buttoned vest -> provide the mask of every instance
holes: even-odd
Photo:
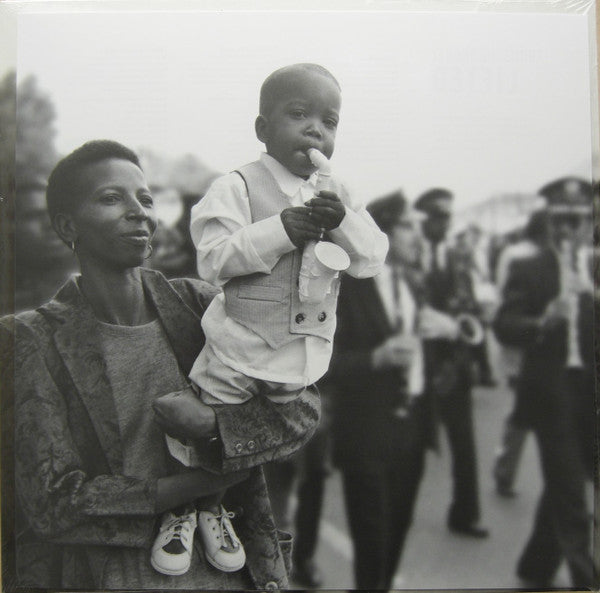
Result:
[[[336,323],[336,306],[339,289],[339,278],[334,279],[330,292],[322,303],[310,304],[299,302],[298,281],[302,253],[298,248],[282,256],[270,273],[255,273],[230,279],[223,287],[227,315],[259,335],[274,349],[308,335],[318,336],[329,341],[333,339]],[[289,197],[283,193],[273,175],[259,160],[237,169],[246,184],[252,220],[256,222],[278,214],[290,205]]]

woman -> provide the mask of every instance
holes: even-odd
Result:
[[[187,375],[204,342],[200,319],[214,291],[196,280],[167,281],[161,274],[141,268],[156,224],[152,199],[135,153],[111,140],[86,143],[60,162],[50,176],[47,193],[48,209],[56,233],[76,252],[82,275],[72,278],[47,305],[2,322],[16,332],[14,401],[15,477],[17,504],[17,579],[20,586],[104,589],[275,589],[287,587],[286,558],[274,526],[262,471],[257,465],[294,452],[310,437],[319,419],[318,397],[308,389],[297,401],[282,406],[257,397],[241,406],[206,407],[206,417],[187,419],[184,426],[177,426],[177,416],[157,418],[151,408],[154,398],[185,387]],[[247,551],[247,566],[239,572],[226,574],[211,568],[196,545],[191,568],[186,575],[174,577],[158,574],[149,565],[149,548],[155,536],[155,520],[163,511],[229,487],[228,509],[238,509],[236,529]],[[198,444],[208,466],[222,475],[197,469],[183,474],[170,473],[163,431],[156,419],[175,436],[208,437]]]

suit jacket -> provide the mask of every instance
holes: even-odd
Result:
[[[334,458],[336,463],[342,467],[367,470],[379,459],[385,459],[386,447],[390,440],[389,434],[398,431],[400,426],[394,412],[404,400],[406,389],[406,378],[403,372],[397,369],[374,370],[371,366],[372,351],[393,334],[394,330],[389,321],[376,285],[373,278],[361,279],[343,276],[338,306],[338,322],[331,365],[326,381],[334,385],[333,398],[332,425],[334,436]],[[425,428],[432,442],[434,433],[430,422],[432,415],[428,413]],[[408,283],[416,299],[419,286]]]
[[[541,427],[550,427],[554,430],[568,430],[570,404],[566,376],[567,342],[567,325],[566,320],[550,327],[540,325],[539,321],[550,301],[558,296],[560,289],[560,276],[558,259],[553,249],[540,247],[533,254],[513,261],[510,266],[500,306],[493,321],[493,328],[499,341],[505,345],[519,348],[523,354],[517,388],[516,420],[522,424]],[[591,293],[580,293],[579,302],[578,332],[580,350],[584,364],[584,372],[592,374],[593,365],[593,297]]]
[[[446,261],[444,266],[437,270],[429,270],[425,275],[424,281],[425,301],[435,309],[453,316],[462,313],[468,313],[477,317],[480,311],[475,299],[469,267],[459,252],[449,248],[446,253]],[[469,346],[462,341],[428,340],[425,344],[426,365],[429,370],[427,377],[427,390],[434,396],[446,396],[456,392],[470,389],[473,382],[471,363],[471,354]]]
[[[75,279],[69,280],[52,301],[36,310],[3,320],[5,346],[7,331],[16,337],[14,351],[8,353],[14,362],[15,378],[14,392],[15,474],[16,494],[23,513],[17,527],[17,559],[29,586],[93,588],[85,561],[97,546],[149,547],[153,541],[157,482],[122,475],[123,457],[113,393],[106,375],[93,311],[77,288]],[[238,532],[247,550],[247,565],[257,588],[286,587],[287,581],[286,565],[273,520],[260,464],[292,453],[308,440],[319,421],[318,395],[307,390],[296,402],[276,406],[264,398],[254,398],[239,406],[215,406],[221,446],[206,450],[206,465],[219,472],[253,468],[249,480],[229,490],[230,500],[244,509]],[[186,376],[204,343],[201,317],[215,291],[202,282],[187,279],[168,282],[160,273],[142,269],[143,288],[155,308],[181,368]],[[3,393],[3,411],[11,411],[10,393]]]

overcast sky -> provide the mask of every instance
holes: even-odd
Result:
[[[262,147],[253,134],[260,84],[273,69],[295,62],[316,62],[330,69],[341,83],[343,102],[333,167],[365,201],[401,186],[411,200],[431,186],[446,186],[456,193],[458,207],[504,192],[535,192],[545,181],[569,173],[591,175],[591,118],[587,15],[576,14],[479,13],[383,11],[275,12],[182,12],[174,2],[169,13],[123,12],[48,14],[20,14],[18,34],[18,78],[35,73],[42,89],[50,93],[57,110],[57,148],[64,154],[91,138],[114,138],[134,148],[147,147],[170,156],[192,152],[217,171],[228,171],[257,157]]]

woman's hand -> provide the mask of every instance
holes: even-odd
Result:
[[[177,439],[194,439],[209,438],[217,435],[216,415],[213,409],[208,405],[203,403],[190,386],[182,391],[170,393],[156,399],[153,403],[153,409],[155,413],[157,422],[168,435]]]
[[[201,497],[208,496],[224,491],[234,485],[246,480],[250,475],[249,471],[238,471],[223,475],[217,475],[201,468],[189,468],[185,472],[158,479],[155,512],[160,513],[181,505],[190,503]]]

